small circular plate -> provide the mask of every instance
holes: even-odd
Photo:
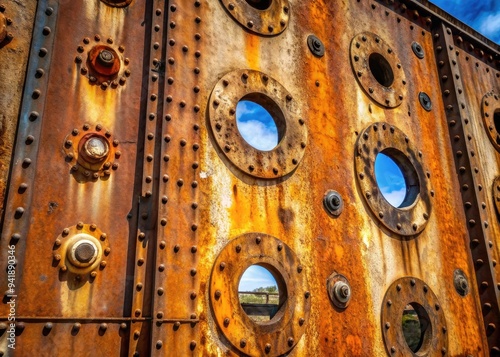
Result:
[[[299,341],[305,330],[309,316],[311,305],[305,271],[296,255],[288,246],[278,239],[268,235],[259,233],[248,233],[234,239],[225,246],[215,261],[210,280],[210,301],[216,321],[220,330],[231,344],[240,351],[249,356],[280,356],[291,350],[295,344]],[[240,304],[238,290],[240,278],[250,265],[262,265],[278,276],[283,285],[279,290],[281,305],[278,311],[270,321],[258,323],[252,320],[244,311]],[[287,294],[283,300],[281,294]]]
[[[482,103],[482,114],[484,126],[487,134],[492,144],[497,151],[500,152],[500,129],[495,123],[495,116],[500,119],[500,100],[498,95],[492,92],[488,92],[483,98]]]
[[[292,96],[278,81],[263,73],[252,70],[237,70],[224,75],[214,88],[211,94],[209,104],[209,115],[210,125],[216,142],[219,148],[232,164],[247,174],[258,178],[271,179],[282,177],[296,169],[304,154],[307,143],[307,131],[304,119],[300,115],[300,106]],[[236,108],[239,101],[250,94],[257,102],[272,103],[276,115],[281,122],[276,123],[278,128],[282,127],[283,135],[275,148],[269,151],[262,151],[255,148],[246,142],[237,129],[236,114]]]
[[[425,227],[430,216],[432,208],[431,201],[433,194],[429,179],[431,174],[425,172],[422,158],[422,154],[402,131],[387,123],[380,122],[372,124],[360,133],[356,146],[355,161],[356,174],[361,193],[372,212],[389,230],[402,236],[412,236],[422,231]],[[377,154],[386,150],[394,152],[403,157],[414,176],[405,178],[407,187],[415,191],[413,203],[403,208],[397,208],[391,205],[383,196],[379,189],[375,176],[375,161]]]
[[[383,333],[384,342],[389,356],[420,356],[418,357],[445,355],[448,350],[448,338],[447,334],[446,321],[443,310],[434,292],[422,280],[412,277],[404,277],[395,281],[388,289],[383,300],[381,322],[381,326]],[[419,316],[420,324],[422,330],[423,337],[420,349],[416,352],[412,351],[406,342],[402,326],[402,317],[407,305],[412,305]]]
[[[277,35],[283,32],[288,25],[290,14],[290,6],[288,0],[221,0],[221,2],[231,16],[246,29],[254,33],[265,36]]]
[[[370,32],[364,32],[357,35],[352,39],[350,49],[351,64],[356,78],[365,91],[374,101],[383,106],[389,108],[393,108],[399,106],[407,94],[405,74],[400,61],[397,55],[388,44],[377,35]]]

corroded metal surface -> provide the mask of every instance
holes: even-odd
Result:
[[[5,28],[0,37],[4,39],[0,43],[0,93],[3,93],[0,97],[0,197],[1,207],[0,212],[3,216],[5,196],[10,165],[20,108],[32,31],[36,7],[36,2],[7,2],[0,5],[0,15],[5,21]]]
[[[214,88],[210,97],[209,111],[210,125],[220,151],[228,158],[229,162],[240,170],[252,176],[268,179],[282,177],[296,169],[304,154],[307,144],[307,130],[299,109],[291,94],[273,78],[264,73],[250,70],[237,70],[224,75]],[[267,151],[259,150],[247,143],[238,130],[236,116],[237,112],[236,107],[240,100],[258,101],[273,116],[278,132],[278,145],[272,149]]]
[[[253,356],[263,355],[280,356],[292,349],[302,336],[307,326],[309,319],[311,294],[305,277],[307,273],[292,249],[278,239],[265,234],[249,233],[234,239],[225,246],[215,261],[210,279],[210,302],[218,327],[231,344],[238,350],[245,354]],[[261,323],[252,321],[241,306],[238,291],[239,282],[244,272],[252,265],[259,265],[265,267],[276,277],[279,293],[279,309],[270,321]]]
[[[379,104],[386,107],[391,108],[399,106],[406,95],[406,77],[400,59],[389,44],[377,34],[369,32],[364,32],[357,35],[352,39],[350,49],[352,67],[356,77],[367,93],[371,97]]]
[[[443,24],[435,33],[436,47],[436,59],[440,73],[440,83],[445,105],[455,163],[460,185],[460,191],[465,209],[471,255],[474,262],[476,281],[479,288],[484,327],[488,341],[488,350],[491,355],[500,354],[500,294],[497,263],[498,256],[498,219],[493,209],[492,195],[487,193],[499,171],[497,152],[489,139],[490,129],[481,118],[486,99],[485,95],[498,87],[499,72],[494,70],[487,65],[483,72],[478,72],[479,61],[470,60],[472,56],[463,50],[464,40],[459,36],[455,35],[451,29]],[[476,54],[484,58],[484,51],[478,49],[475,53],[474,44],[470,43],[466,46]]]
[[[432,211],[432,199],[434,195],[430,182],[430,172],[424,167],[422,151],[418,150],[410,141],[409,137],[396,127],[387,123],[374,123],[361,132],[356,147],[356,171],[357,181],[363,195],[374,216],[378,218],[388,229],[402,236],[412,236],[421,232],[425,227]],[[381,190],[377,183],[375,168],[375,162],[379,153],[389,155],[400,168],[406,181],[406,190],[403,201],[399,207],[395,207],[384,198]]]
[[[423,356],[438,356],[447,355],[448,349],[448,331],[445,316],[438,298],[434,292],[422,280],[410,277],[405,277],[397,280],[388,288],[382,304],[381,327],[383,331],[384,341],[388,355],[395,356],[408,356],[412,355]],[[408,344],[401,344],[401,340],[406,342],[401,321],[406,306],[411,305],[418,318],[421,331],[421,335],[419,343],[420,347],[418,351],[412,350]]]
[[[16,289],[19,293],[16,356],[37,350],[40,355],[201,356],[286,355],[293,356],[381,356],[410,352],[401,332],[401,312],[408,302],[432,322],[419,355],[484,356],[496,354],[499,328],[498,291],[499,226],[492,192],[500,161],[483,125],[483,96],[499,93],[498,47],[436,10],[428,1],[325,1],[240,0],[144,1],[131,0],[73,1],[39,0],[12,170],[1,243],[2,269],[6,268],[8,245],[15,245],[17,264]],[[282,310],[268,323],[255,323],[238,304],[238,284],[243,270],[253,263],[262,264],[278,277]],[[235,107],[242,98],[259,103],[273,115],[282,139],[276,149],[263,153],[244,142],[235,121]],[[371,192],[380,191],[372,169],[378,152],[385,152],[403,169],[411,201],[396,209],[379,195],[378,206],[369,201],[359,174],[364,173]],[[5,352],[7,334],[0,325],[0,351]],[[0,307],[2,324],[7,320],[9,304]],[[1,289],[9,285],[2,275]]]

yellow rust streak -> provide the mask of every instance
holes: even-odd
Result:
[[[253,69],[260,70],[261,48],[261,40],[259,36],[249,35],[245,35],[245,52],[248,68]]]

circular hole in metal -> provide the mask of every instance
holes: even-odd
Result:
[[[266,264],[260,264],[248,267],[242,275],[239,282],[238,289],[238,293],[240,304],[244,311],[254,322],[263,323],[273,320],[273,319],[285,302],[287,298],[286,285],[280,273],[270,265]]]
[[[424,355],[428,353],[431,344],[432,336],[432,325],[428,314],[424,307],[416,302],[412,302],[404,308],[402,316],[402,328],[405,341],[410,350],[417,355]]]
[[[256,9],[260,10],[264,10],[268,9],[271,5],[272,4],[272,0],[245,0],[250,6]]]
[[[405,208],[414,204],[417,199],[420,192],[420,187],[417,172],[407,157],[399,150],[392,148],[388,148],[377,154],[375,161],[375,179],[379,189],[386,201],[390,203],[393,207],[400,208]]]
[[[369,56],[369,66],[370,70],[375,78],[382,86],[389,87],[393,84],[394,80],[394,73],[390,64],[385,57],[380,54],[375,52]]]
[[[269,151],[275,148],[284,136],[286,128],[286,123],[285,118],[280,108],[271,98],[259,93],[253,93],[245,96],[239,101],[236,107],[236,120],[238,131],[246,142],[257,150],[265,151]]]

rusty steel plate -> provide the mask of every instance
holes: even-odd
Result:
[[[125,49],[123,45],[116,46],[113,39],[110,37],[106,39],[97,34],[91,37],[87,37],[83,38],[82,42],[77,48],[77,53],[75,57],[75,63],[81,75],[87,78],[90,84],[95,85],[99,85],[104,91],[108,88],[114,89],[120,86],[124,86],[131,72],[127,67],[130,63],[130,59],[124,56]]]
[[[500,175],[499,177],[495,178],[492,188],[494,204],[496,209],[497,214],[500,215]]]
[[[395,281],[387,290],[384,298],[382,307],[381,326],[383,333],[384,342],[388,355],[393,356],[443,356],[447,354],[448,348],[448,340],[446,322],[445,316],[437,297],[427,284],[420,279],[412,277],[404,277]],[[406,342],[402,327],[403,315],[405,308],[410,304],[418,315],[420,327],[423,331],[420,346],[416,352],[412,351]]]
[[[400,105],[407,94],[405,74],[400,60],[397,55],[389,45],[376,34],[369,32],[364,32],[357,35],[352,39],[350,49],[351,64],[356,78],[365,91],[374,101],[383,106],[389,108],[394,108]]]
[[[355,164],[357,180],[363,196],[374,215],[391,231],[402,236],[412,236],[422,231],[425,227],[430,216],[432,208],[431,199],[434,195],[430,182],[430,173],[425,171],[421,153],[401,130],[387,123],[379,122],[371,125],[360,133],[356,146]],[[378,153],[383,153],[391,157],[399,167],[404,175],[407,189],[405,199],[399,208],[393,206],[385,199],[379,189],[375,175],[375,160]]]
[[[109,240],[106,234],[99,229],[95,224],[85,224],[79,221],[76,225],[65,228],[54,242],[53,249],[53,266],[60,270],[60,276],[64,281],[69,277],[63,278],[67,274],[74,276],[70,278],[83,283],[85,280],[92,280],[97,276],[98,272],[106,267],[107,263],[105,259],[110,253]]]
[[[483,98],[481,108],[482,106],[482,116],[485,129],[488,136],[492,144],[497,151],[500,152],[500,101],[498,95],[492,92],[488,92]]]
[[[63,148],[66,155],[65,160],[71,168],[71,173],[78,182],[94,181],[100,178],[104,180],[110,177],[112,171],[118,170],[118,161],[122,153],[118,151],[119,141],[113,138],[112,133],[100,124],[91,127],[89,124],[84,124],[81,129],[75,127],[71,133],[67,135],[64,141]]]
[[[271,179],[284,176],[296,169],[303,156],[307,142],[307,132],[305,121],[300,115],[300,105],[292,96],[279,82],[262,72],[251,70],[236,70],[225,75],[215,86],[210,96],[209,113],[210,125],[216,142],[222,152],[240,170],[252,176],[260,178]],[[272,115],[277,127],[279,141],[276,147],[268,151],[262,151],[255,148],[246,142],[237,129],[236,114],[236,106],[241,99],[253,101],[261,105]]]
[[[304,333],[307,323],[311,306],[311,298],[306,279],[305,269],[291,248],[275,237],[259,233],[249,233],[238,237],[228,243],[220,253],[214,264],[211,276],[210,287],[210,301],[216,321],[221,331],[233,346],[247,355],[254,356],[280,356],[292,349]],[[250,265],[261,265],[270,271],[277,281],[280,297],[280,306],[278,311],[270,321],[262,322],[254,322],[244,311],[240,304],[238,290],[240,280],[244,272]]]
[[[289,0],[221,0],[222,4],[231,16],[235,20],[248,30],[254,33],[266,36],[278,35],[284,31],[288,25],[290,14]]]

